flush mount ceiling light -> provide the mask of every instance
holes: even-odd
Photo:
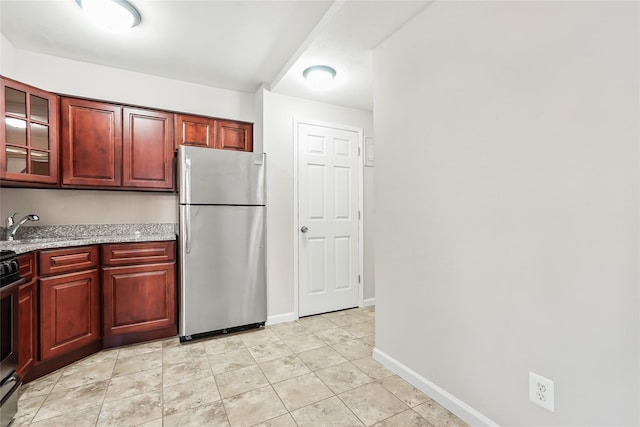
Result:
[[[312,83],[317,84],[323,84],[331,81],[335,78],[336,74],[336,70],[331,67],[324,65],[315,65],[307,68],[303,71],[303,75],[306,80]]]
[[[89,18],[100,25],[113,30],[122,30],[131,28],[137,25],[141,22],[141,17],[138,11],[129,3],[125,0],[75,0]]]

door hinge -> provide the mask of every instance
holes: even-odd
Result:
[[[362,156],[361,155],[360,152],[361,154],[361,149],[362,148],[358,147],[358,156]]]
[[[358,211],[358,218],[360,221],[361,217],[361,211]]]
[[[361,275],[358,275],[358,283],[361,283]]]

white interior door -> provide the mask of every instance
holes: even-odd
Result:
[[[305,123],[297,123],[298,139],[298,251],[299,315],[303,316],[358,306],[360,293],[359,286],[359,160],[358,156],[359,132]]]

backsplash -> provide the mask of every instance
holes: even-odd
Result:
[[[59,238],[82,237],[99,236],[138,235],[142,236],[147,235],[171,234],[177,232],[177,224],[171,223],[142,223],[140,224],[95,224],[75,225],[23,226],[18,229],[15,235],[15,240],[22,240],[46,238]],[[5,240],[6,227],[0,227],[0,240]]]

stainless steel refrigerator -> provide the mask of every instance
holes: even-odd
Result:
[[[180,286],[179,336],[182,342],[213,332],[224,332],[232,328],[251,325],[264,325],[266,318],[265,227],[265,154],[220,150],[180,145],[178,155]]]

